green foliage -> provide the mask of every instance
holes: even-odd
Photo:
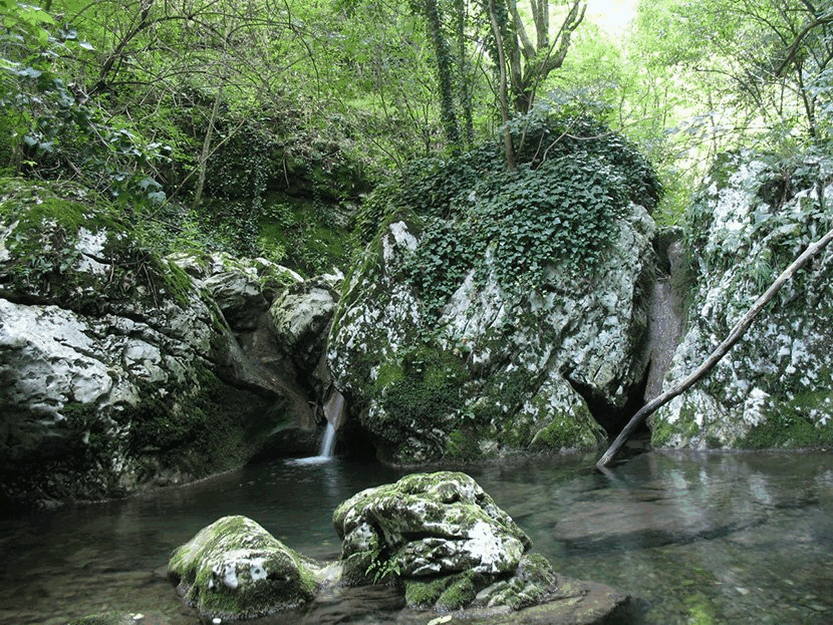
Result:
[[[404,269],[407,278],[419,289],[428,309],[437,312],[471,269],[481,278],[493,271],[503,287],[513,294],[542,286],[549,266],[559,265],[581,274],[597,264],[618,230],[616,220],[622,217],[629,200],[653,209],[662,190],[649,164],[626,140],[591,119],[550,118],[538,111],[512,124],[520,164],[517,172],[506,171],[499,146],[490,142],[464,154],[446,159],[430,159],[413,163],[401,177],[379,187],[363,206],[357,221],[357,236],[364,240],[402,211],[411,211],[423,219],[420,243]]]
[[[89,43],[79,40],[75,29],[55,27],[55,20],[37,7],[12,3],[11,17],[6,19],[0,38],[0,127],[4,132],[6,161],[4,165],[12,170],[49,178],[76,177],[88,186],[116,197],[138,202],[159,203],[166,198],[154,176],[154,167],[165,160],[170,149],[161,143],[145,140],[130,121],[111,117],[97,102],[80,95],[66,81],[60,59],[69,56],[82,56],[93,48]]]

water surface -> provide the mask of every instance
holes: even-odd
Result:
[[[639,456],[603,475],[588,469],[593,458],[550,459],[538,458],[495,466],[474,466],[465,468],[532,537],[535,549],[550,558],[557,570],[565,575],[607,583],[638,596],[636,623],[655,625],[706,625],[717,623],[760,625],[830,625],[833,615],[833,454],[649,454]],[[249,467],[189,486],[161,491],[118,502],[68,508],[0,520],[0,623],[12,625],[63,625],[70,618],[108,610],[146,613],[145,625],[161,618],[168,625],[197,625],[195,614],[181,605],[163,575],[169,552],[219,516],[244,513],[290,546],[310,556],[323,559],[336,558],[340,544],[329,520],[334,506],[360,489],[397,479],[403,472],[373,464],[337,459],[327,464],[295,465],[281,461]],[[395,622],[395,615],[383,611],[396,603],[384,589],[372,589],[334,601],[323,601],[305,621],[312,623],[354,622],[369,625]]]

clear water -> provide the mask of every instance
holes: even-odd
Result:
[[[536,549],[551,559],[557,570],[569,576],[600,581],[632,593],[638,598],[635,622],[656,625],[765,624],[830,625],[833,621],[833,454],[775,454],[665,455],[653,453],[640,456],[604,475],[591,471],[592,458],[535,459],[496,466],[475,466],[466,468],[532,537]],[[325,464],[301,466],[280,462],[250,467],[195,484],[111,503],[44,512],[0,521],[0,624],[62,625],[69,618],[110,609],[145,613],[144,625],[197,625],[195,614],[180,604],[163,573],[170,549],[189,539],[197,530],[225,514],[243,514],[254,518],[290,546],[316,558],[335,558],[340,546],[329,519],[335,505],[358,490],[398,478],[402,471],[336,458]],[[372,588],[322,600],[303,623],[393,623],[396,598],[386,589]]]

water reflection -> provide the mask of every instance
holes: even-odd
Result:
[[[644,454],[604,475],[590,469],[592,458],[542,459],[466,468],[530,535],[536,545],[565,575],[605,582],[639,596],[644,610],[639,622],[661,625],[724,623],[817,625],[833,623],[833,472],[833,454],[770,454],[676,455]],[[399,478],[401,471],[338,459],[330,463],[300,466],[277,462],[233,472],[190,486],[106,504],[41,513],[0,521],[0,623],[62,625],[68,617],[114,609],[147,614],[146,624],[196,625],[195,616],[179,604],[163,575],[170,549],[188,539],[200,528],[227,514],[244,514],[255,519],[290,546],[316,558],[336,558],[340,545],[329,519],[336,505],[359,490]],[[368,590],[369,594],[324,598],[303,619],[374,624],[393,622],[390,593]]]

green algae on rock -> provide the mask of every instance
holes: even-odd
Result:
[[[168,575],[188,604],[196,608],[202,617],[238,620],[255,618],[279,611],[296,608],[312,600],[322,579],[323,566],[289,549],[254,521],[242,516],[224,517],[204,528],[188,542],[174,551],[168,565]]]

